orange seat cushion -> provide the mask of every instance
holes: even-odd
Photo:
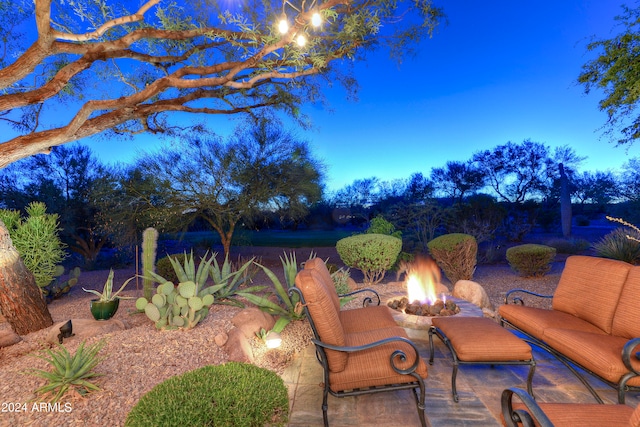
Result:
[[[434,317],[431,324],[438,328],[449,340],[459,360],[469,362],[490,362],[532,360],[531,347],[508,330],[504,329],[491,319],[472,317]]]

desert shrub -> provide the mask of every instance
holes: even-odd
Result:
[[[452,233],[440,236],[428,242],[427,246],[432,257],[452,284],[454,284],[459,280],[472,280],[477,262],[478,245],[476,240],[473,236],[462,233]]]
[[[620,227],[615,229],[611,232],[604,236],[600,240],[592,245],[597,255],[601,257],[619,260],[635,264],[640,256],[640,243],[633,238],[640,239],[640,233],[629,227]]]
[[[512,269],[525,277],[539,277],[544,275],[550,270],[552,262],[556,254],[556,249],[550,246],[535,244],[525,244],[509,248],[506,252],[506,257]]]
[[[393,266],[399,255],[402,247],[402,240],[398,238],[388,235],[376,234],[362,234],[341,239],[336,244],[336,248],[339,255],[344,264],[350,267],[361,270],[364,275],[364,283],[367,285],[376,284],[382,281],[386,272]]]
[[[177,274],[171,262],[170,257],[174,259],[180,263],[180,264],[184,264],[186,254],[181,252],[180,254],[170,255],[164,257],[158,260],[156,266],[156,274],[162,277],[168,281],[175,283],[179,283],[179,278],[178,280]]]
[[[577,254],[584,251],[589,248],[591,244],[587,240],[583,239],[569,239],[555,238],[557,239],[552,239],[546,242],[547,245],[555,248],[557,253],[566,254]]]
[[[26,208],[27,217],[23,219],[18,211],[0,209],[0,219],[5,224],[14,246],[22,258],[26,268],[34,275],[36,284],[42,289],[51,283],[54,278],[59,265],[66,256],[64,249],[64,245],[60,239],[58,234],[60,230],[59,226],[58,215],[46,213],[46,205],[41,202],[32,202]]]
[[[367,234],[379,234],[390,235],[401,239],[402,235],[401,231],[397,230],[393,224],[385,219],[382,215],[378,215],[370,221],[370,225],[366,231]]]
[[[124,426],[230,426],[284,426],[288,422],[289,404],[287,390],[282,379],[275,372],[249,364],[230,362],[222,365],[207,366],[173,377],[157,385],[140,399],[127,416]]]

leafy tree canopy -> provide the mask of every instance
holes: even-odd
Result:
[[[597,57],[584,65],[577,81],[584,85],[585,92],[589,93],[593,88],[603,90],[605,96],[599,103],[600,110],[606,112],[608,119],[604,127],[606,134],[619,145],[631,144],[640,137],[640,116],[636,111],[640,97],[640,68],[639,64],[640,50],[640,6],[633,8],[623,6],[623,13],[615,18],[622,29],[618,34],[609,39],[596,40],[588,44],[587,49],[599,53]]]
[[[176,113],[229,114],[247,113],[267,107],[276,107],[303,122],[299,106],[304,102],[322,102],[320,84],[324,81],[341,82],[353,90],[355,83],[347,68],[335,66],[342,62],[362,59],[366,51],[385,44],[397,58],[408,51],[422,38],[430,35],[443,13],[428,0],[403,1],[383,0],[270,1],[250,0],[241,2],[148,0],[142,2],[99,0],[78,1],[50,0],[0,0],[0,23],[4,31],[0,39],[0,120],[12,126],[15,133],[0,143],[0,168],[20,158],[47,151],[53,146],[109,131],[108,136],[134,134],[143,132],[166,133],[176,130]],[[282,34],[277,23],[285,13],[290,27]],[[312,22],[316,12],[321,22],[316,27]]]

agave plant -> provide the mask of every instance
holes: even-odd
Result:
[[[52,397],[51,402],[56,402],[72,389],[82,395],[92,391],[96,391],[100,388],[88,380],[103,375],[92,371],[103,359],[96,356],[105,344],[103,339],[85,349],[85,341],[81,342],[73,357],[63,345],[58,344],[58,350],[47,350],[49,357],[40,355],[36,357],[46,361],[54,368],[50,371],[32,369],[25,372],[29,375],[37,376],[48,380],[47,384],[36,389],[34,393]]]
[[[243,264],[238,270],[234,271],[232,264],[227,255],[222,265],[218,263],[214,252],[213,262],[209,268],[210,276],[214,283],[212,287],[213,293],[216,298],[216,303],[244,307],[244,304],[234,297],[249,295],[263,290],[266,286],[252,286],[239,291],[240,286],[248,282],[251,276],[242,274],[254,264],[255,258],[252,258]]]
[[[257,306],[262,310],[270,314],[280,316],[277,325],[278,331],[274,325],[275,332],[280,332],[290,321],[304,318],[303,308],[299,300],[299,296],[296,294],[290,297],[287,291],[295,285],[295,278],[297,274],[297,263],[295,253],[292,252],[290,255],[284,254],[284,257],[280,257],[284,273],[285,281],[284,286],[275,273],[265,266],[257,264],[262,269],[273,284],[278,298],[283,306],[274,303],[266,297],[253,294],[246,294],[243,292],[238,292],[238,294]]]

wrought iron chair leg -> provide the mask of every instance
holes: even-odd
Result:
[[[455,360],[453,365],[452,376],[452,390],[453,398],[454,402],[458,403],[458,396],[456,386],[456,380],[458,369],[458,365],[457,360]]]
[[[328,416],[328,390],[326,385],[323,391],[323,401],[322,405],[323,417],[324,427],[329,427]]]
[[[527,390],[530,395],[535,398],[532,388],[532,382],[536,366],[536,362],[532,359],[527,379]]]
[[[424,384],[422,384],[418,387],[412,389],[416,402],[418,413],[422,427],[427,427],[425,412],[425,393],[426,395]],[[421,389],[420,390],[420,397],[418,394],[417,388]]]
[[[431,365],[433,365],[434,359],[434,343],[433,338],[434,328],[432,325],[429,329],[428,333],[429,339],[430,354],[429,363]]]

